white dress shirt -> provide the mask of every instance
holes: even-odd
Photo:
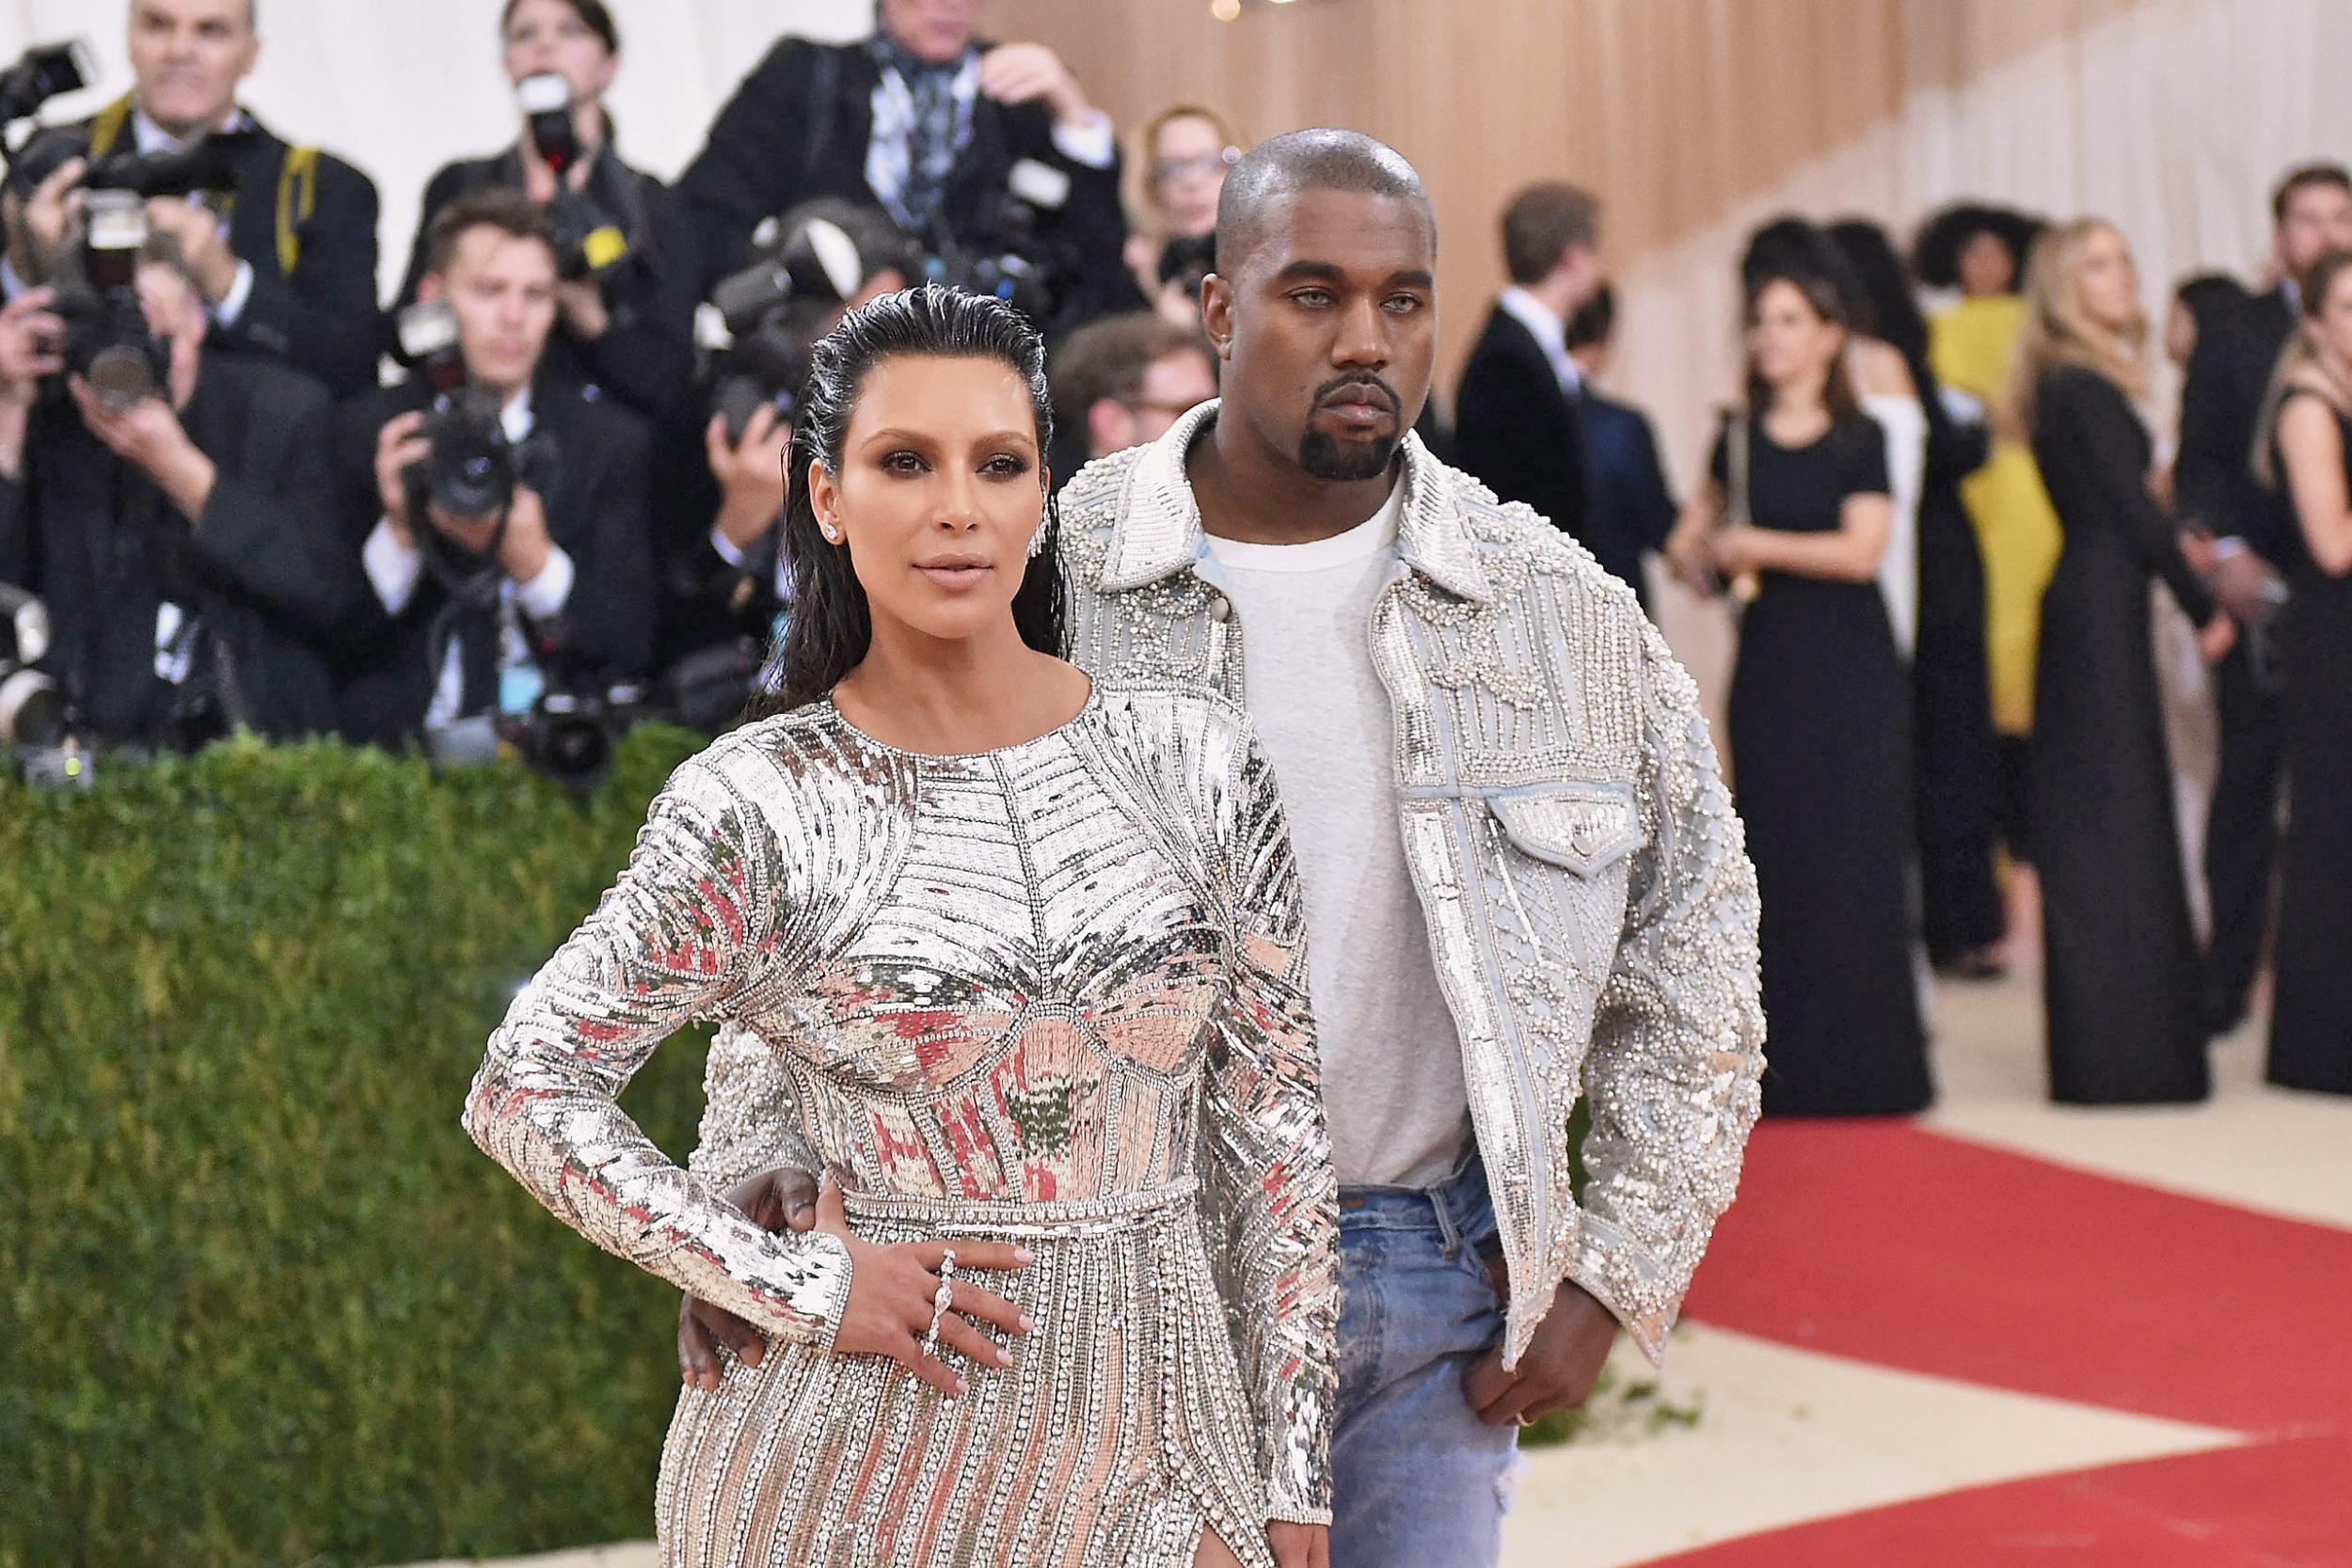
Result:
[[[576,565],[565,550],[551,542],[547,561],[539,572],[523,584],[507,580],[501,585],[501,674],[534,667],[517,611],[542,621],[560,613],[567,603],[576,578]],[[398,617],[412,600],[425,567],[421,548],[399,540],[388,516],[373,528],[363,546],[362,560],[366,575],[388,613]],[[437,687],[426,715],[427,725],[443,724],[460,716],[464,683],[461,652],[453,641],[444,653]],[[528,437],[534,424],[530,388],[524,387],[501,409],[501,424],[509,442],[519,443]],[[413,518],[411,529],[433,527],[429,519]]]
[[[1513,284],[1502,290],[1498,299],[1499,307],[1527,328],[1535,339],[1551,366],[1563,392],[1572,398],[1581,394],[1583,372],[1569,352],[1565,341],[1565,322],[1525,288]]]

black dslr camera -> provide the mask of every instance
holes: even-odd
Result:
[[[534,436],[517,444],[507,437],[502,418],[502,402],[495,392],[470,383],[464,361],[454,310],[443,300],[420,303],[402,312],[399,328],[403,356],[413,363],[435,397],[421,433],[430,443],[429,453],[406,472],[413,511],[421,524],[423,502],[437,506],[454,517],[503,516],[518,485],[547,491],[551,451]],[[415,531],[420,540],[437,535],[437,531],[420,526]]]
[[[572,117],[573,102],[569,83],[559,73],[548,72],[527,77],[516,86],[517,103],[524,113],[533,146],[556,178],[556,194],[548,210],[556,233],[560,275],[566,282],[600,277],[630,254],[630,240],[624,223],[583,192],[572,190],[567,177],[584,155]]]
[[[28,48],[15,63],[0,73],[0,127],[33,117],[49,99],[85,87],[97,75],[94,61],[86,44],[76,39],[64,43]]]
[[[83,244],[60,274],[54,309],[67,325],[63,353],[69,372],[83,377],[103,405],[117,411],[129,409],[147,398],[162,395],[168,383],[171,342],[151,333],[136,290],[139,257],[149,234],[143,199],[119,189],[88,193],[83,214]]]
[[[967,237],[957,237],[938,226],[937,242],[921,264],[922,279],[1000,299],[1043,330],[1062,307],[1074,262],[1045,231],[1047,216],[1066,207],[1071,192],[1071,176],[1033,158],[1012,164],[1005,188],[993,194]]]
[[[794,416],[809,372],[812,344],[830,322],[870,278],[885,269],[905,266],[903,242],[886,219],[846,202],[819,198],[763,225],[754,237],[755,261],[714,287],[704,323],[711,406],[725,419],[729,441],[739,443],[755,410],[771,405],[787,423]]]

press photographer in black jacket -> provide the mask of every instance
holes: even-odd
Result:
[[[374,385],[378,345],[376,191],[365,174],[315,147],[293,146],[262,126],[236,103],[236,89],[260,56],[255,0],[132,0],[128,40],[135,89],[77,129],[82,154],[59,165],[33,193],[11,191],[7,200],[8,293],[48,280],[91,159],[169,151],[210,133],[237,133],[232,199],[224,217],[214,204],[159,196],[149,203],[150,223],[177,241],[208,307],[214,349],[259,353],[317,377],[339,398]]]
[[[1144,304],[1121,258],[1125,233],[1114,130],[1051,50],[1038,43],[986,44],[976,37],[973,0],[879,0],[877,34],[863,43],[837,46],[786,39],[755,69],[722,112],[676,191],[696,257],[697,294],[742,265],[752,231],[764,220],[814,197],[833,196],[881,208],[923,246],[986,265],[1008,253],[1055,279],[1055,301],[1043,325],[1057,328]],[[950,267],[943,280],[971,284],[976,279]]]
[[[519,190],[555,215],[564,249],[564,275],[557,289],[559,314],[543,373],[551,387],[568,394],[594,386],[618,396],[652,420],[670,419],[691,388],[692,279],[670,264],[662,245],[670,196],[659,181],[627,164],[612,144],[612,122],[601,101],[622,64],[617,26],[604,0],[507,0],[500,18],[503,67],[525,112],[517,142],[497,155],[446,164],[430,180],[421,201],[420,225],[395,310],[415,303],[426,265],[432,218],[460,196],[489,186]]]
[[[210,353],[204,297],[175,241],[156,233],[136,252],[135,293],[119,291],[103,309],[123,313],[106,335],[125,359],[99,368],[75,347],[51,288],[29,290],[0,309],[0,575],[43,598],[52,623],[47,668],[68,697],[74,732],[98,744],[183,751],[239,729],[277,737],[332,731],[334,715],[326,649],[362,585],[332,531],[326,457],[333,420],[328,399],[315,381],[261,358]]]
[[[393,746],[460,721],[527,710],[544,690],[594,689],[643,676],[648,664],[654,589],[647,508],[647,434],[643,421],[611,401],[560,391],[544,377],[545,351],[558,314],[557,243],[546,213],[520,192],[489,188],[454,200],[433,221],[421,298],[447,304],[453,342],[430,366],[458,384],[443,398],[431,373],[357,401],[346,409],[337,457],[345,555],[363,568],[370,590],[345,630],[341,699],[344,733],[356,740]],[[472,488],[485,494],[478,510],[454,511],[434,495]],[[498,455],[469,467],[458,457],[487,448]],[[470,411],[473,446],[453,438]],[[511,488],[483,481],[491,472],[511,476]]]

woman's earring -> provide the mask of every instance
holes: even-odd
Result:
[[[841,541],[841,536],[837,530],[829,522],[820,522],[819,526],[821,534],[828,542],[837,544]]]

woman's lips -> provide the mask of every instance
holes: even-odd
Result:
[[[964,590],[975,586],[993,572],[993,566],[980,562],[952,563],[918,564],[916,569],[936,583],[950,590]]]

